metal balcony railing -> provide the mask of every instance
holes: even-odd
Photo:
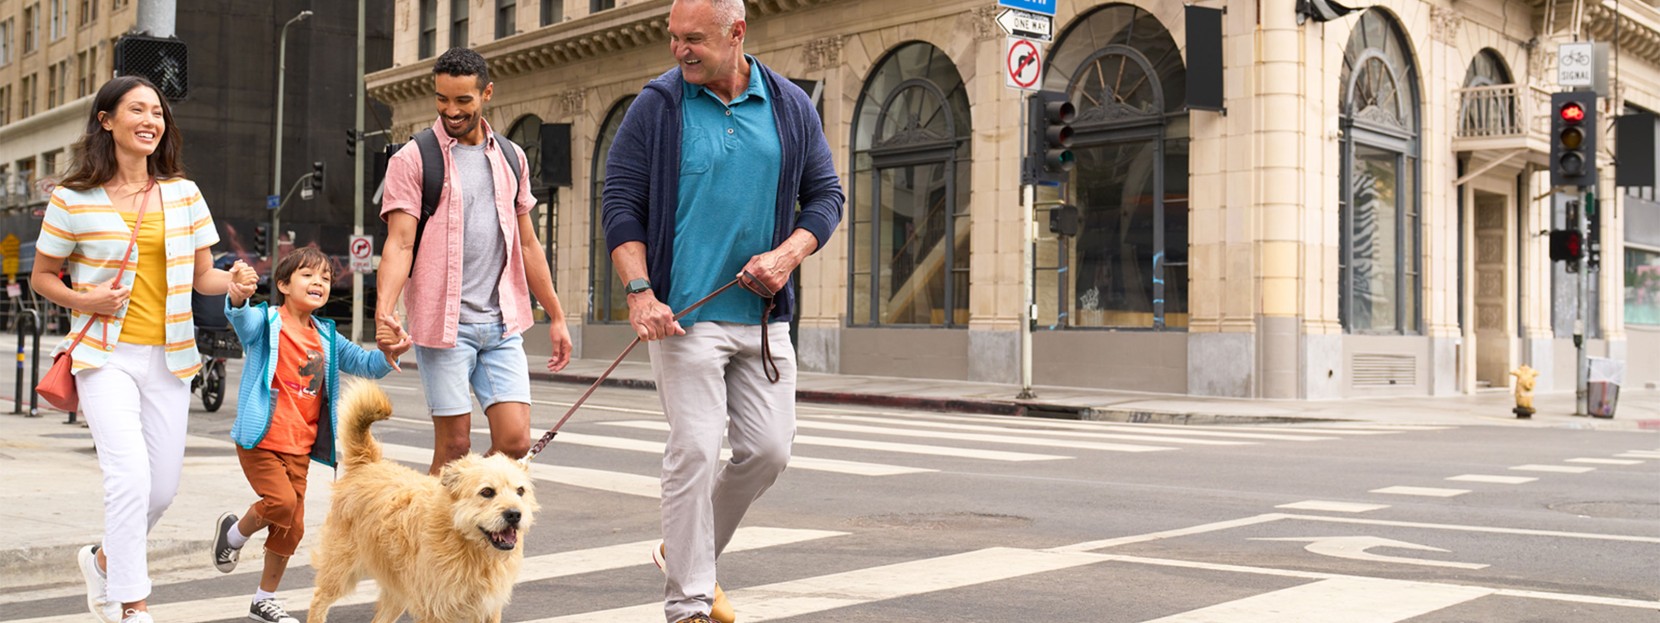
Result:
[[[1526,86],[1517,84],[1502,84],[1458,89],[1459,108],[1457,138],[1494,138],[1517,137],[1525,135],[1529,128],[1526,102]]]

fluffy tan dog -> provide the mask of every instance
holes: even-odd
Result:
[[[368,430],[371,424],[391,416],[391,405],[385,393],[374,383],[356,382],[346,390],[341,406],[341,455],[345,474],[334,484],[331,509],[323,527],[321,542],[312,555],[316,587],[307,620],[311,623],[325,623],[329,606],[354,590],[359,579],[366,576],[378,582],[380,593],[373,622],[391,623],[407,610],[418,623],[499,623],[524,559],[520,541],[537,508],[527,469],[507,457],[469,455],[447,464],[436,478],[383,459],[381,449]]]

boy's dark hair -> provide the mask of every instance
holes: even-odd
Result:
[[[284,298],[276,285],[289,282],[293,274],[303,268],[326,271],[332,280],[334,272],[333,261],[313,245],[296,249],[287,255],[283,256],[278,263],[273,276],[270,297],[273,306],[279,306],[284,304]]]
[[[468,48],[457,47],[449,49],[439,57],[435,63],[433,70],[434,75],[442,74],[459,77],[464,76],[475,76],[477,81],[477,88],[481,91],[490,83],[488,66],[484,58],[475,51]]]

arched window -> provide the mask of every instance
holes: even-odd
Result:
[[[557,286],[558,279],[556,246],[557,236],[557,205],[549,201],[549,195],[540,179],[542,151],[541,142],[541,132],[542,120],[534,114],[521,117],[512,124],[506,136],[522,148],[525,154],[524,166],[528,172],[532,189],[537,202],[531,217],[543,246],[552,277]]]
[[[1420,333],[1420,264],[1419,137],[1417,77],[1411,54],[1397,24],[1383,10],[1371,9],[1362,14],[1347,43],[1340,80],[1341,188],[1340,316],[1345,330],[1352,333],[1415,334]]]
[[[609,258],[603,225],[602,202],[606,171],[606,158],[625,114],[636,96],[630,95],[617,102],[608,112],[597,136],[592,164],[591,189],[591,218],[590,271],[591,279],[589,292],[590,320],[597,323],[626,322],[628,318],[626,295]]]
[[[1040,249],[1039,265],[1057,267],[1052,275],[1039,275],[1040,307],[1044,325],[1055,327],[1184,328],[1188,325],[1189,120],[1185,105],[1186,74],[1180,50],[1166,28],[1148,11],[1129,5],[1107,5],[1078,20],[1056,41],[1043,88],[1067,94],[1077,109],[1073,150],[1078,160],[1065,189],[1079,210],[1079,232],[1073,241],[1047,240]]]
[[[916,325],[958,327],[967,325],[970,239],[969,205],[970,117],[964,83],[953,62],[941,49],[917,41],[896,47],[878,64],[866,82],[855,111],[853,127],[853,162],[849,188],[850,287],[849,316],[853,325]]]
[[[1460,94],[1459,137],[1506,136],[1516,135],[1525,131],[1518,101],[1520,94],[1502,58],[1493,49],[1483,49],[1472,60],[1466,72]]]

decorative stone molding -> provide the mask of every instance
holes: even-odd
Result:
[[[1431,35],[1432,40],[1452,45],[1456,43],[1456,38],[1462,26],[1464,17],[1454,8],[1430,7]]]
[[[847,39],[846,35],[837,35],[810,40],[803,46],[803,59],[809,71],[818,71],[838,66],[841,62],[841,53]]]
[[[559,92],[557,96],[561,118],[571,119],[579,117],[585,112],[586,90],[578,88],[573,88]]]
[[[993,40],[1001,35],[1001,29],[996,23],[996,16],[1000,8],[994,5],[975,8],[960,14],[956,24],[959,31],[972,33],[973,38],[977,41]]]

